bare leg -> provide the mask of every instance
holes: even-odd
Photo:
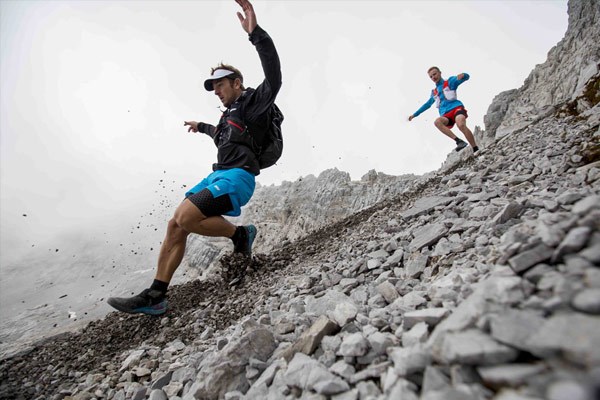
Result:
[[[454,134],[446,125],[449,121],[447,118],[443,117],[439,117],[434,121],[434,125],[444,134],[450,138],[454,140],[458,139],[457,138]]]
[[[464,135],[467,140],[472,147],[473,147],[477,146],[475,140],[475,139],[470,129],[467,127],[466,122],[466,118],[463,114],[455,116],[455,120],[456,124],[459,129]]]
[[[171,219],[168,224],[166,236],[161,247],[158,262],[158,266],[155,279],[160,281],[169,283],[175,271],[182,261],[185,250],[187,237],[189,233],[180,228],[176,223],[175,219]]]
[[[174,218],[170,220],[167,229],[167,233],[160,252],[157,271],[155,279],[168,283],[181,262],[185,251],[187,237],[191,232],[205,236],[213,236],[230,237],[234,235],[237,226],[232,224],[221,216],[207,217],[190,201],[186,198],[176,210]]]

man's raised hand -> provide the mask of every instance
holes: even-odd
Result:
[[[235,0],[242,8],[244,15],[238,11],[237,14],[243,29],[249,34],[254,30],[257,25],[255,12],[254,12],[252,4],[247,0]]]

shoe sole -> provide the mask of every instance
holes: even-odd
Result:
[[[130,314],[136,314],[140,313],[148,315],[160,315],[164,314],[167,310],[167,304],[168,304],[166,300],[153,306],[143,307],[135,309],[128,309],[122,306],[118,303],[112,301],[112,298],[110,298],[106,301],[109,305],[119,311]]]

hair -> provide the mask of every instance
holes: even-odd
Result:
[[[430,67],[427,71],[428,74],[431,70],[435,69],[439,72],[441,72],[439,68],[437,66],[434,66]]]
[[[234,73],[225,77],[233,82],[236,78],[240,79],[241,87],[242,90],[245,90],[243,83],[243,76],[241,72],[236,68],[230,65],[229,65],[222,62],[216,67],[211,68],[211,75],[213,74],[215,70],[220,69],[222,69],[234,72]]]

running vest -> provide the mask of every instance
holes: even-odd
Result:
[[[445,99],[449,101],[452,101],[457,99],[457,97],[456,90],[451,90],[448,85],[448,81],[447,80],[443,82],[443,87],[442,91]],[[432,91],[432,96],[433,96],[435,100],[435,104],[436,108],[440,108],[440,101],[441,101],[439,93],[436,86]]]

